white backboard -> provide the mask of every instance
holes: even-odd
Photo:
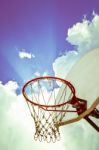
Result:
[[[76,96],[82,99],[84,99],[88,101],[88,106],[89,106],[94,102],[97,97],[99,97],[99,48],[97,49],[92,50],[86,54],[78,61],[76,63],[72,68],[68,74],[65,79],[71,82],[74,86],[76,90]],[[60,90],[59,95],[61,95],[62,90]]]

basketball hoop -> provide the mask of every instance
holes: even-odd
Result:
[[[52,141],[55,142],[55,141],[60,139],[59,127],[56,126],[56,124],[62,121],[65,117],[66,112],[78,112],[75,110],[69,110],[69,106],[71,101],[75,96],[75,90],[71,83],[63,79],[55,77],[45,76],[47,77],[39,77],[32,80],[31,80],[25,84],[22,91],[27,103],[32,116],[34,120],[35,124],[36,131],[34,137],[35,140],[39,139],[40,141],[45,140],[48,142]],[[57,99],[56,100],[57,96],[60,86],[64,84],[65,85],[65,89],[63,91],[62,95]]]
[[[23,96],[24,96],[30,111],[30,112],[35,124],[35,128],[36,130],[34,135],[34,139],[37,140],[41,141],[43,140],[48,142],[48,143],[52,141],[53,142],[57,142],[55,141],[60,140],[60,137],[59,126],[77,121],[81,119],[81,117],[85,117],[86,116],[82,115],[85,111],[86,112],[87,106],[87,102],[76,97],[75,94],[75,89],[73,85],[70,82],[63,79],[57,77],[45,76],[46,77],[41,77],[35,78],[27,82],[24,86],[22,90]],[[69,121],[67,118],[66,119],[68,111],[70,113],[76,114],[78,116],[77,119],[72,119],[72,117]],[[63,85],[64,85],[61,94],[59,94],[59,90],[62,86]],[[85,115],[88,114],[88,113],[85,113]],[[67,119],[67,123],[66,121]]]

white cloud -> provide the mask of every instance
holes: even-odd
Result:
[[[99,16],[93,12],[93,19],[90,21],[86,19],[82,19],[84,20],[81,22],[79,22],[74,25],[70,28],[68,30],[68,38],[67,36],[66,40],[73,45],[76,45],[77,46],[77,50],[81,53],[85,53],[85,52],[94,48],[95,48],[99,47],[99,39],[98,41],[99,37]]]
[[[39,76],[48,76],[48,72],[46,71],[42,74],[39,72],[37,71],[33,74],[38,77]]]
[[[43,74],[43,76],[49,76],[47,71],[46,70]]]
[[[67,74],[70,70],[74,64],[75,62],[78,58],[78,53],[75,51],[70,51],[68,52],[64,55],[59,57],[54,61],[53,65],[53,69],[55,73],[55,76],[65,78]]]
[[[40,76],[40,73],[38,71],[33,74],[36,76]]]
[[[22,59],[27,58],[28,59],[35,58],[35,55],[31,53],[26,52],[25,49],[21,49],[23,50],[19,51],[19,57]]]
[[[17,83],[18,82],[13,81],[9,81],[5,84],[4,89],[5,87],[6,91],[11,92],[16,92],[16,91],[19,87]]]
[[[60,150],[65,150],[65,148],[63,145],[63,141],[56,142],[55,144],[51,143],[49,144],[45,142],[34,141],[33,137],[35,132],[34,129],[34,123],[32,119],[25,101],[22,95],[17,95],[15,92],[15,88],[16,90],[18,86],[16,86],[16,89],[14,85],[17,85],[17,83],[12,81],[10,81],[4,85],[1,82],[0,85],[0,124],[0,136],[1,134],[0,141],[0,149],[2,150],[6,149],[4,150],[25,150],[29,149],[30,150],[34,149],[38,150],[43,149],[43,150],[47,149],[49,150],[54,148],[55,149]],[[9,86],[9,90],[8,92],[8,88]],[[11,84],[11,88],[10,86]]]
[[[99,16],[93,12],[93,19],[90,21],[85,18],[84,18],[82,22],[78,22],[72,26],[72,27],[68,29],[68,35],[66,39],[70,44],[75,46],[76,50],[70,51],[61,56],[57,58],[56,59],[53,64],[53,69],[55,73],[55,76],[59,76],[65,78],[67,74],[71,68],[75,63],[78,59],[79,59],[87,52],[93,49],[98,48],[99,48]]]

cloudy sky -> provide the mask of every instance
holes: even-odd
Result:
[[[97,150],[99,147],[99,136],[87,123],[84,127],[85,121],[72,125],[64,127],[64,129],[61,129],[61,141],[57,142],[55,144],[49,143],[51,144],[35,142],[33,138],[34,128],[33,123],[29,114],[28,109],[26,105],[22,96],[21,91],[22,87],[26,81],[34,77],[42,75],[55,75],[64,78],[75,62],[83,56],[87,52],[95,48],[99,48],[99,1],[97,0],[42,0],[8,0],[1,0],[0,3],[0,103],[1,101],[0,110],[0,150],[16,150],[49,149],[54,148],[58,150],[80,150]]]

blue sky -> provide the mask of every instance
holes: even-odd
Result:
[[[98,6],[99,2],[96,0],[83,0],[83,2],[78,0],[68,0],[70,1],[62,0],[36,0],[22,1],[24,0],[7,1],[3,0],[5,1],[1,1],[0,8],[0,60],[0,64],[2,64],[0,68],[0,80],[5,83],[9,80],[15,80],[23,84],[23,80],[28,80],[33,77],[35,72],[39,72],[41,75],[46,72],[51,75],[54,75],[52,64],[57,57],[61,54],[61,56],[65,52],[74,49],[72,44],[66,41],[67,33],[69,28],[78,21],[82,21],[84,14],[90,19],[92,18],[92,14],[93,10],[98,14]],[[36,57],[30,61],[26,59],[22,60],[19,58],[18,54],[21,49],[26,49],[26,52],[33,53]]]

